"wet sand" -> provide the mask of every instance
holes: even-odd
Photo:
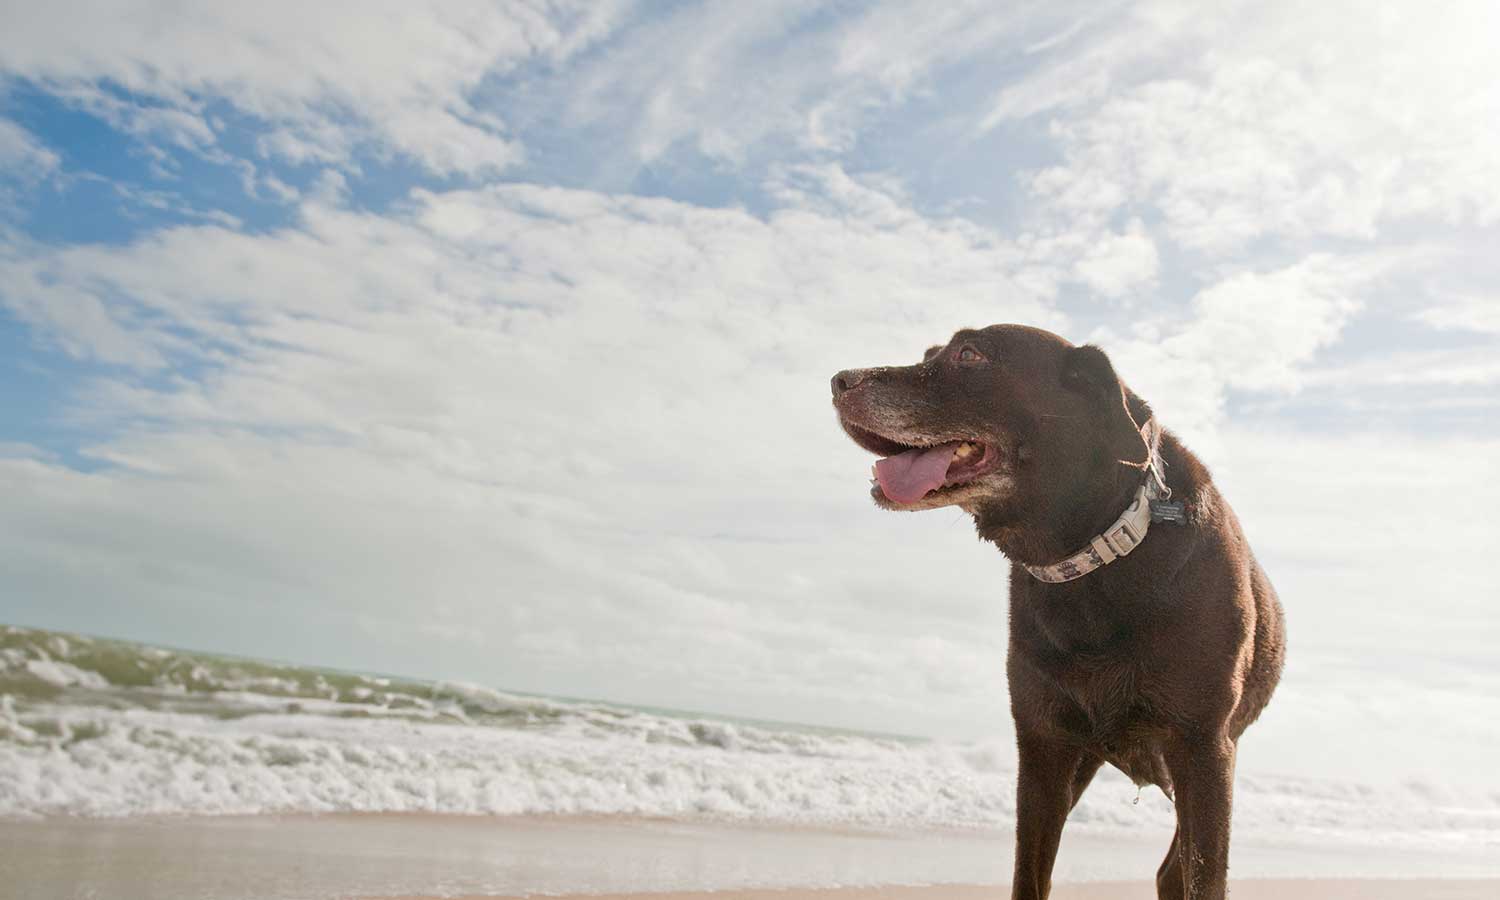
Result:
[[[1491,900],[1500,895],[1500,881],[1485,880],[1341,879],[1281,879],[1232,881],[1230,895],[1235,900]],[[575,898],[553,898],[562,900],[638,900],[774,900],[1008,900],[1008,888],[975,886],[935,886],[931,887],[882,887],[816,890],[750,890],[614,895],[580,895]],[[1050,900],[1157,900],[1153,885],[1146,882],[1100,882],[1054,885]],[[430,900],[426,897],[412,896],[396,900]]]
[[[759,900],[840,900],[862,896],[895,900],[975,900],[1008,896],[1000,886],[1009,883],[1011,835],[1007,832],[900,833],[611,819],[507,818],[425,815],[341,814],[194,818],[0,820],[0,899],[149,898],[156,900],[227,900],[567,896],[686,900],[744,897]],[[1436,898],[1442,900],[1500,897],[1500,860],[1493,847],[1443,851],[1300,844],[1271,847],[1241,840],[1233,850],[1234,896],[1240,900],[1326,898]],[[1107,835],[1079,829],[1066,834],[1055,875],[1057,900],[1152,897],[1150,880],[1170,835]]]

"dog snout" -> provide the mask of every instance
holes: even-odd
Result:
[[[853,369],[841,371],[831,378],[832,396],[837,399],[843,394],[855,388],[870,375],[871,369]]]

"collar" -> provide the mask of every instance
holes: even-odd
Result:
[[[1082,550],[1058,562],[1043,566],[1023,566],[1034,578],[1047,583],[1062,583],[1077,579],[1130,553],[1143,542],[1153,518],[1153,503],[1170,499],[1171,489],[1166,486],[1162,471],[1164,463],[1158,452],[1160,432],[1153,417],[1142,430],[1148,449],[1147,471],[1144,483],[1138,489],[1131,504],[1117,520],[1089,542]]]
[[[1132,503],[1120,517],[1102,533],[1094,537],[1084,549],[1054,564],[1043,566],[1025,566],[1026,570],[1038,580],[1049,583],[1060,583],[1074,580],[1130,553],[1145,539],[1151,520],[1152,485],[1148,482],[1139,488]]]

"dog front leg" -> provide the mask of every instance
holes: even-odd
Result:
[[[1050,889],[1050,879],[1063,828],[1069,812],[1099,766],[1098,760],[1085,760],[1081,749],[1062,743],[1023,736],[1018,739],[1019,759],[1016,812],[1016,843],[1012,900],[1046,900]]]
[[[1226,895],[1234,768],[1236,746],[1233,740],[1221,735],[1183,737],[1170,743],[1164,755],[1175,790],[1178,830],[1174,845],[1178,855],[1175,866],[1164,865],[1164,869],[1175,868],[1172,893],[1182,890],[1170,900],[1224,900]],[[1167,893],[1164,887],[1160,896],[1165,900]]]

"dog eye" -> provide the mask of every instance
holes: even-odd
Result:
[[[971,347],[964,347],[959,352],[957,358],[960,362],[979,362],[985,358],[977,350]]]

